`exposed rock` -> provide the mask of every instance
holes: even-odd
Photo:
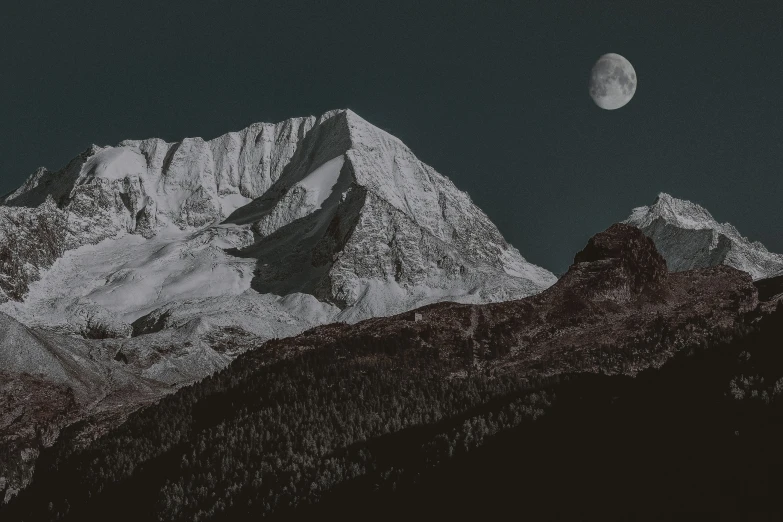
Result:
[[[115,313],[101,306],[85,300],[78,300],[68,307],[70,323],[79,326],[79,333],[86,339],[97,339],[120,338],[130,337],[133,331],[132,326],[123,320]]]
[[[591,238],[586,247],[575,256],[574,264],[591,263],[595,266],[604,265],[613,266],[612,271],[618,278],[611,283],[616,287],[626,286],[635,293],[661,294],[667,274],[667,268],[665,260],[657,250],[653,241],[641,233],[637,228],[622,224],[614,224],[607,231]],[[608,268],[602,268],[602,279],[607,280]],[[598,284],[589,287],[590,291],[596,292]]]
[[[52,199],[48,198],[36,208],[14,209],[0,206],[0,303],[9,299],[20,300],[28,291],[29,283],[39,278],[41,270],[49,267],[64,252],[68,245],[67,214],[56,207]]]
[[[351,111],[336,111],[320,117],[277,182],[264,196],[235,212],[227,221],[240,225],[252,223],[260,239],[253,245],[231,253],[259,260],[252,287],[260,292],[284,295],[293,292],[308,293],[344,308],[338,319],[354,321],[373,316],[393,314],[428,302],[449,299],[485,302],[513,299],[536,293],[556,281],[552,274],[527,262],[504,238],[486,216],[450,181],[419,161],[399,140],[364,121]]]

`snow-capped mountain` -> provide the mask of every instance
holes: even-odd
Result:
[[[527,262],[502,236],[486,215],[446,178],[418,160],[403,143],[347,110],[329,112],[318,118],[296,118],[277,124],[257,124],[210,141],[194,138],[171,144],[161,140],[125,141],[114,147],[92,146],[59,171],[37,170],[19,189],[0,200],[0,400],[0,452],[16,455],[0,467],[0,489],[6,501],[29,482],[38,452],[55,440],[60,429],[82,418],[78,436],[85,440],[116,424],[137,407],[226,366],[241,351],[260,346],[266,339],[292,336],[319,324],[389,315],[443,299],[479,303],[520,298],[543,290],[557,280],[551,273]]]
[[[518,298],[539,292],[556,281],[551,273],[527,262],[502,236],[486,215],[446,178],[418,160],[403,143],[347,110],[329,112],[318,118],[296,118],[277,124],[257,124],[206,142],[198,137],[168,144],[161,140],[125,141],[114,147],[91,147],[58,172],[40,169],[0,205],[0,234],[6,238],[5,255],[0,251],[0,287],[8,300],[0,309],[29,325],[44,326],[89,337],[121,337],[184,324],[197,318],[245,326],[263,337],[289,334],[325,321],[351,321],[399,312],[438,300],[486,302]]]
[[[260,346],[266,339],[292,336],[319,324],[393,314],[435,301],[450,300],[477,303],[513,299],[536,293],[556,282],[553,274],[527,262],[468,197],[443,176],[418,160],[402,142],[368,123],[349,110],[271,124],[257,124],[207,142],[197,137],[174,144],[155,139],[123,142],[114,147],[92,146],[57,172],[39,169],[17,190],[0,201],[0,454],[14,455],[0,465],[0,494],[6,501],[30,482],[39,450],[53,443],[62,428],[84,419],[72,436],[86,441],[122,421],[132,410],[226,366],[241,351]]]
[[[657,248],[666,260],[670,271],[681,271],[723,264],[731,266],[749,273],[755,279],[762,279],[783,273],[783,255],[771,253],[759,241],[750,241],[739,233],[735,227],[728,223],[718,223],[706,209],[697,204],[661,193],[652,205],[635,208],[630,216],[625,222],[639,228],[655,242]]]

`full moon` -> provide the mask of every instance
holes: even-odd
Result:
[[[594,102],[602,109],[613,110],[624,106],[633,98],[637,84],[637,78],[634,68],[628,60],[620,55],[612,53],[602,55],[592,68],[589,86],[589,93]]]

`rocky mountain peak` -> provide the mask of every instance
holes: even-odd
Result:
[[[589,263],[612,266],[624,272],[625,276],[632,282],[632,289],[637,292],[645,290],[659,290],[667,276],[667,269],[665,260],[657,250],[653,241],[642,233],[638,228],[623,224],[614,224],[609,229],[594,236],[589,240],[587,246],[575,256],[574,264]]]
[[[735,227],[728,223],[719,223],[704,207],[689,201],[675,198],[665,193],[660,193],[652,205],[635,208],[625,223],[638,227],[655,242],[656,246],[666,260],[669,270],[680,271],[723,264],[745,271],[755,279],[762,279],[783,272],[783,255],[771,253],[759,241],[752,241],[741,235]]]
[[[13,267],[16,286],[6,297],[23,300],[32,282],[67,251],[50,280],[39,283],[30,302],[9,312],[44,327],[55,321],[58,330],[95,336],[122,336],[129,331],[145,332],[143,325],[180,326],[205,314],[225,324],[231,307],[255,314],[273,307],[275,315],[290,317],[289,305],[299,314],[300,304],[312,298],[321,304],[304,307],[304,317],[289,319],[302,327],[329,320],[355,321],[369,317],[397,313],[419,305],[444,300],[487,302],[513,299],[537,293],[557,280],[551,273],[526,261],[464,192],[413,154],[400,140],[375,127],[350,110],[334,110],[317,117],[294,118],[275,124],[260,123],[210,140],[192,137],[172,144],[159,139],[125,140],[115,147],[90,147],[57,173],[41,169],[0,205],[0,215],[32,215],[24,227],[0,227],[0,235],[32,239],[50,234],[50,222],[62,223],[51,248],[37,257],[22,246],[37,243],[18,240],[7,257],[20,261]],[[258,296],[307,295],[306,300],[278,301]],[[280,334],[264,323],[252,327],[261,335]],[[72,263],[95,265],[93,271],[71,270]],[[48,197],[54,208],[44,209]],[[117,291],[128,297],[118,302]]]

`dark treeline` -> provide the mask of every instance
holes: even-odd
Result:
[[[466,372],[463,360],[442,360],[437,349],[398,339],[369,346],[350,341],[309,351],[264,366],[261,353],[246,353],[227,369],[136,414],[121,427],[82,450],[73,450],[66,436],[41,459],[33,484],[3,511],[4,520],[93,520],[118,517],[118,505],[126,506],[119,513],[133,520],[208,520],[227,512],[242,514],[270,514],[313,503],[339,483],[379,471],[370,441],[407,430],[430,426],[447,426],[463,418],[472,428],[466,439],[449,441],[473,447],[486,436],[540,414],[541,397],[528,391],[547,383],[548,379],[525,379],[488,372]],[[498,416],[487,423],[472,419],[470,411],[497,402]]]
[[[323,499],[319,505],[294,512],[288,519],[338,516],[344,520],[471,519],[513,518],[536,520],[777,520],[783,511],[783,372],[783,306],[739,337],[727,334],[708,347],[701,345],[680,353],[659,369],[645,370],[634,378],[591,374],[564,375],[554,389],[557,396],[555,406],[535,422],[503,431],[476,450],[458,453],[434,468],[423,466],[404,474],[393,490],[355,481]]]
[[[124,425],[83,449],[74,450],[65,437],[43,456],[32,486],[0,512],[3,520],[248,520],[266,516],[296,518],[335,515],[351,518],[461,514],[513,507],[519,514],[566,511],[634,511],[703,509],[707,502],[725,500],[738,510],[746,509],[751,489],[778,487],[780,480],[764,473],[768,463],[780,462],[773,436],[779,436],[783,366],[780,349],[783,308],[741,332],[726,332],[723,339],[685,349],[661,369],[642,372],[637,378],[580,374],[543,378],[472,369],[472,355],[450,359],[425,343],[398,338],[367,345],[365,341],[342,341],[265,364],[261,351],[248,352],[223,371],[131,416]]]

